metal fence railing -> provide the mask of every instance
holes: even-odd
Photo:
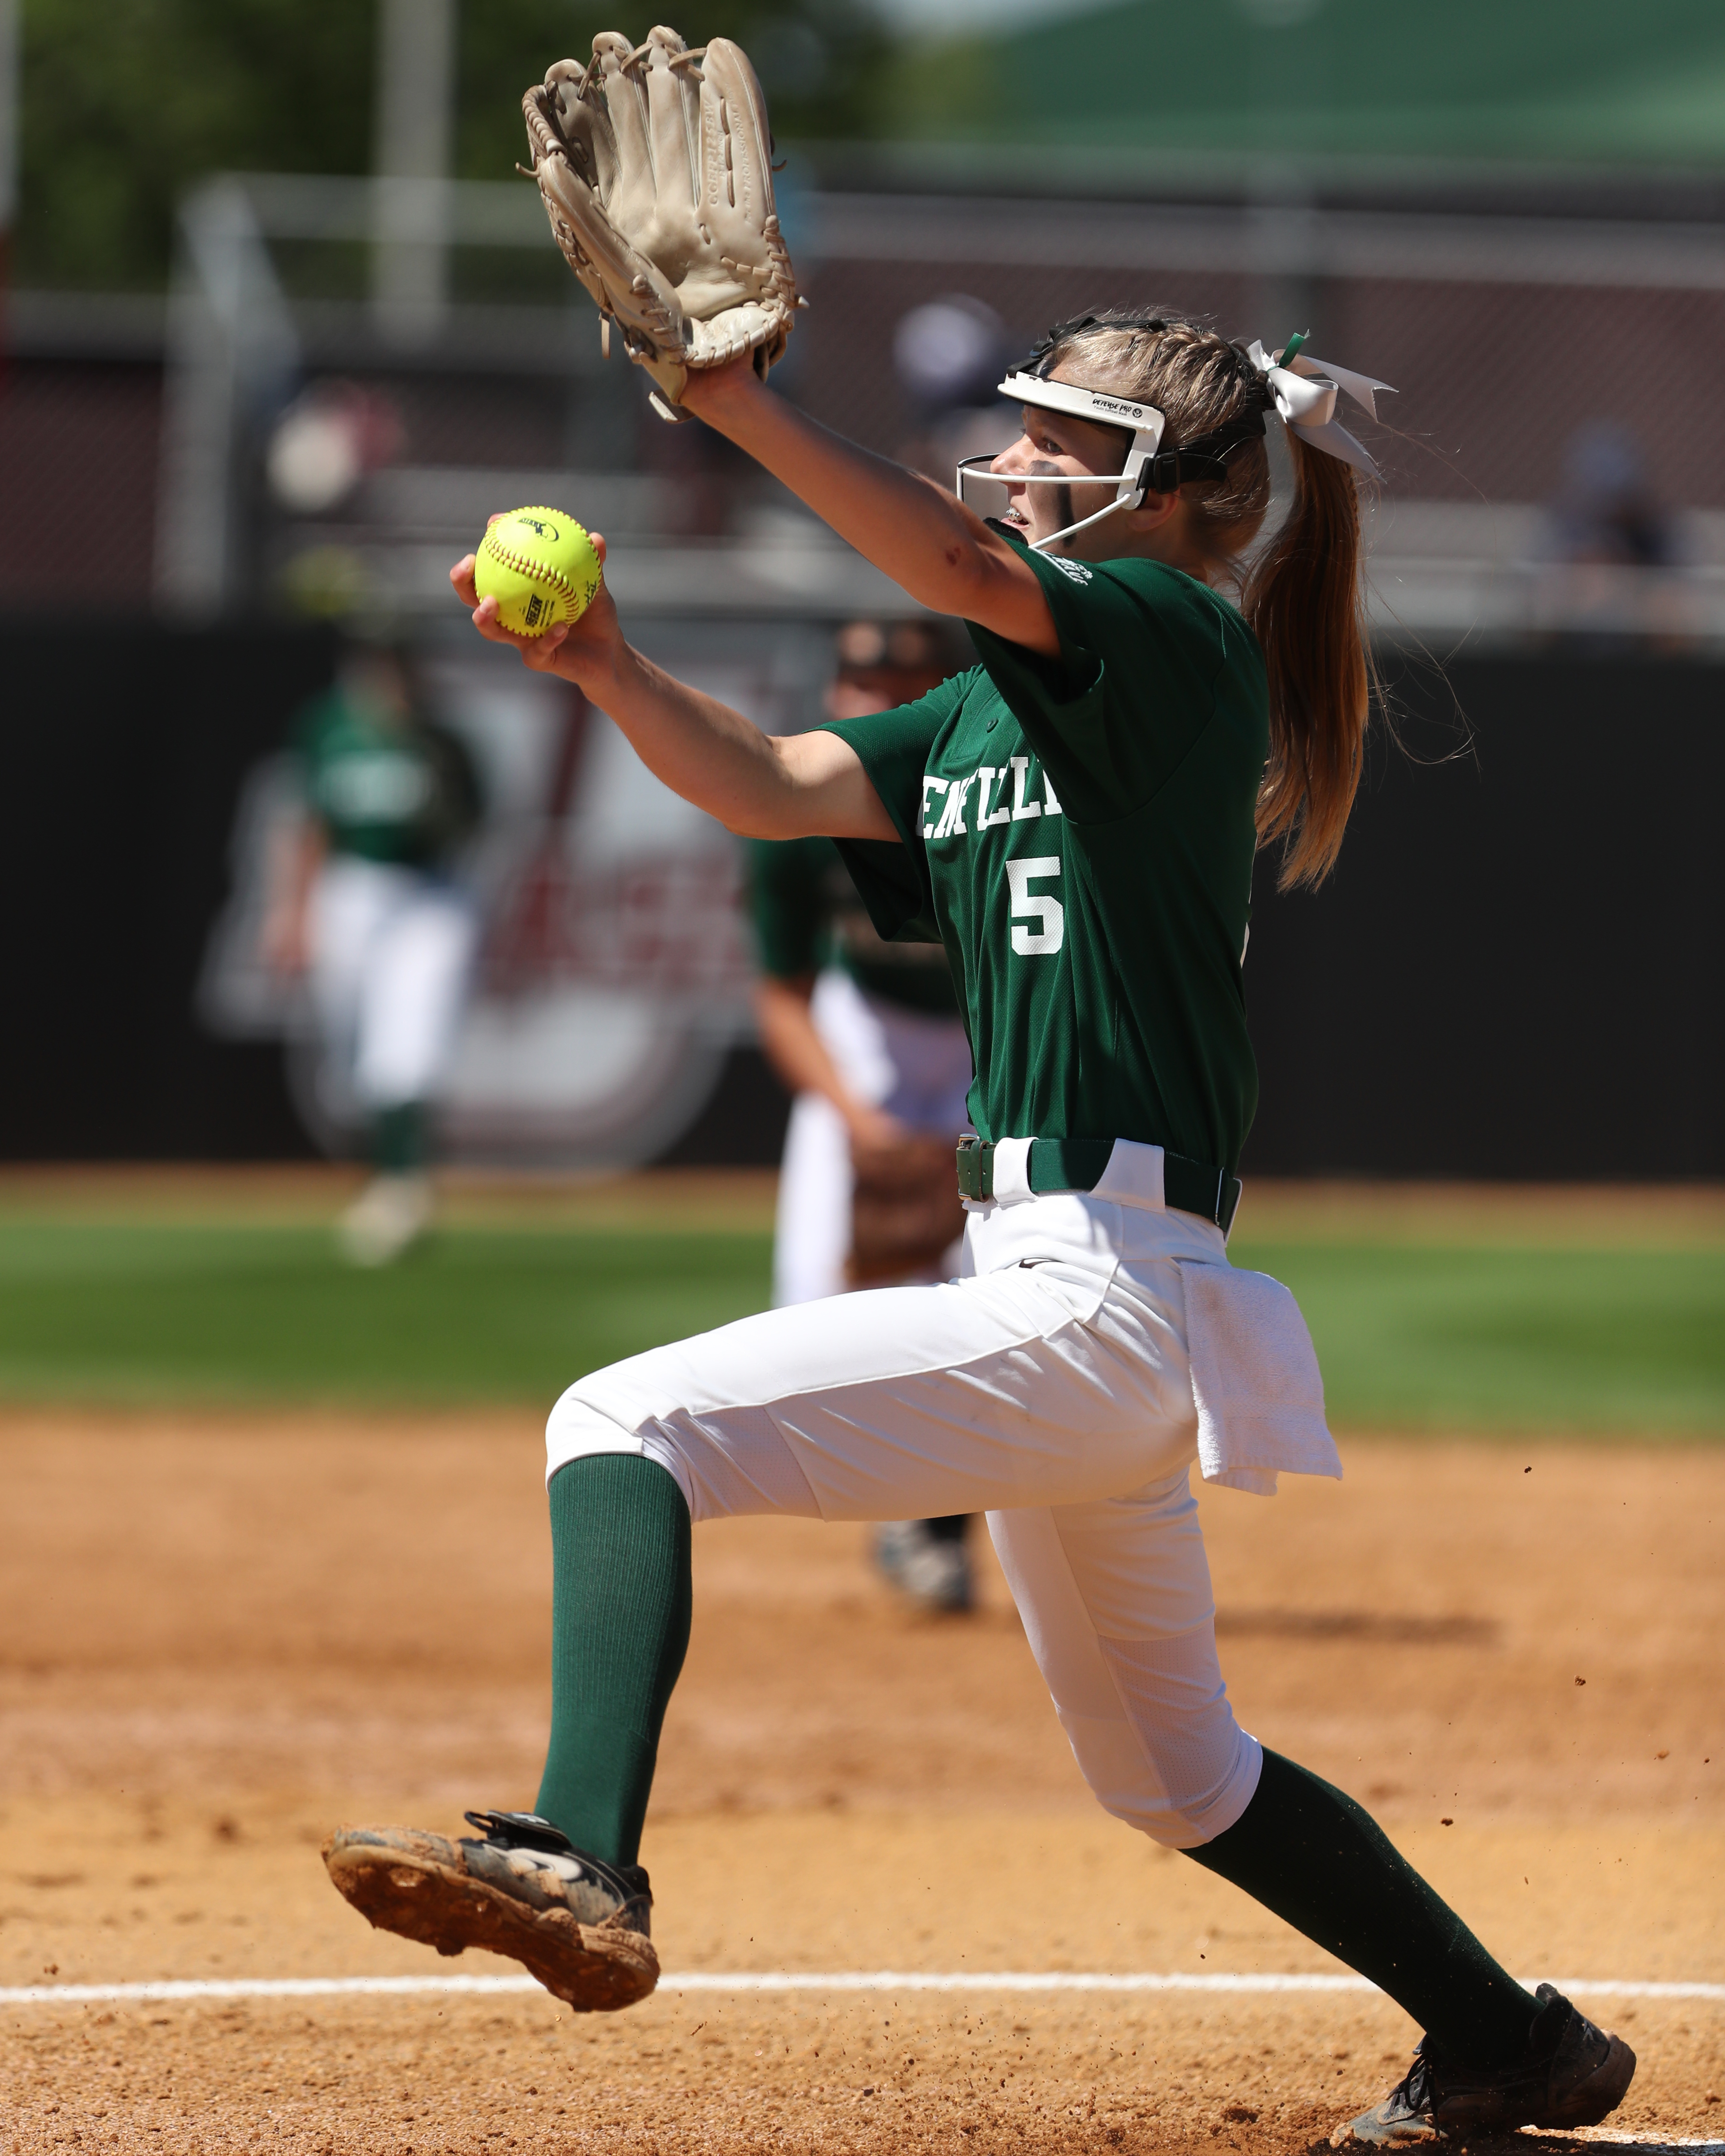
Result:
[[[1333,208],[1268,192],[1251,203],[1023,202],[969,195],[802,193],[787,208],[810,306],[779,380],[815,414],[888,454],[924,455],[930,415],[895,360],[894,336],[907,309],[956,294],[993,315],[1007,352],[1056,318],[1098,304],[1158,302],[1212,316],[1229,331],[1277,342],[1294,326],[1311,329],[1314,350],[1397,384],[1369,440],[1385,470],[1384,506],[1376,519],[1378,622],[1385,633],[1538,639],[1579,630],[1725,649],[1725,413],[1711,382],[1725,337],[1725,226],[1698,219],[1468,214]],[[444,558],[485,506],[553,487],[614,530],[613,583],[634,607],[654,613],[834,615],[900,604],[884,579],[684,429],[649,424],[630,369],[602,362],[590,311],[561,266],[531,185],[401,182],[257,174],[211,180],[185,203],[167,321],[151,582],[162,611],[195,620],[266,604],[341,605],[344,588],[395,606],[442,603]],[[269,479],[270,450],[287,408],[326,385],[372,389],[400,416],[400,441],[329,508],[284,504]],[[121,497],[143,485],[147,420],[74,377],[13,385],[19,470],[52,434],[70,456],[97,441]],[[1660,530],[1634,560],[1575,541],[1568,469],[1588,430],[1612,433],[1640,466],[1642,507]],[[367,264],[384,242],[445,250],[439,309],[416,316],[381,304]],[[983,399],[968,446],[1012,434],[1015,416]]]

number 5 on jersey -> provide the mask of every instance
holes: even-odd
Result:
[[[1021,957],[1050,955],[1060,950],[1064,935],[1064,910],[1059,900],[1049,893],[1031,891],[1031,881],[1056,879],[1060,875],[1061,861],[1058,855],[1009,859],[1005,865],[1009,886],[1012,951]]]

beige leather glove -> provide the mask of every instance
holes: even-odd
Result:
[[[654,404],[667,419],[685,418],[677,407],[689,370],[721,364],[751,349],[762,377],[783,354],[799,300],[775,209],[771,170],[772,141],[762,92],[746,54],[728,39],[691,49],[675,31],[659,26],[638,49],[615,32],[596,36],[591,64],[562,60],[522,100],[536,177],[560,249],[609,324],[617,322],[629,357],[654,378]]]

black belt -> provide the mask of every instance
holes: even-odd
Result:
[[[1092,1190],[1102,1178],[1115,1144],[1112,1139],[1038,1139],[1029,1141],[1026,1180],[1033,1194]],[[1163,1190],[1165,1204],[1210,1219],[1227,1235],[1239,1201],[1242,1183],[1222,1171],[1163,1150]],[[993,1143],[971,1135],[958,1140],[956,1159],[960,1196],[981,1202],[993,1196]]]

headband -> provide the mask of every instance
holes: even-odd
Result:
[[[1104,321],[1091,314],[1056,325],[1036,344],[1024,367],[999,384],[1000,393],[1015,401],[1134,430],[1133,449],[1146,449],[1131,473],[1142,491],[1170,492],[1183,481],[1225,477],[1228,456],[1245,441],[1263,436],[1263,413],[1274,409],[1287,428],[1312,446],[1373,476],[1378,469],[1368,451],[1334,418],[1338,392],[1344,392],[1375,418],[1374,392],[1394,393],[1392,386],[1304,354],[1305,333],[1292,335],[1280,353],[1266,355],[1259,341],[1230,346],[1250,377],[1250,411],[1223,426],[1175,447],[1160,449],[1165,417],[1153,406],[1047,378],[1059,345],[1093,329],[1112,328],[1158,334],[1172,326],[1167,318],[1151,316]]]

